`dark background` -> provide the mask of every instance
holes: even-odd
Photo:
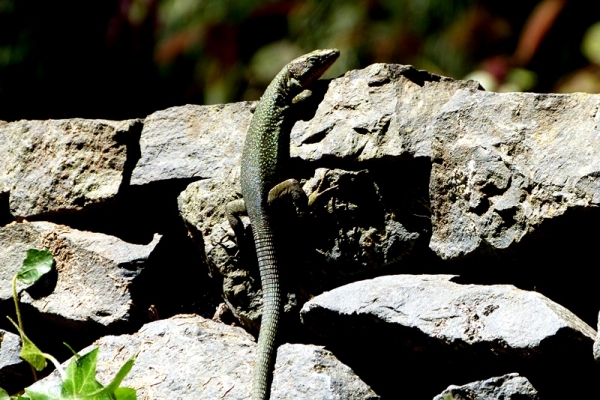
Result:
[[[500,2],[491,0],[331,0],[324,1],[159,0],[0,0],[0,120],[67,118],[77,117],[115,119],[139,118],[164,108],[190,103],[209,104],[258,99],[264,88],[279,69],[292,58],[317,48],[338,47],[343,54],[326,77],[339,76],[349,69],[362,68],[374,62],[413,64],[418,68],[459,79],[478,76],[488,90],[549,92],[600,91],[600,77],[597,53],[582,53],[582,45],[600,47],[600,37],[584,34],[600,18],[586,1],[548,0],[508,0]]]

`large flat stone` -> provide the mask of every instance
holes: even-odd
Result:
[[[565,95],[554,94],[510,93],[501,94],[470,90],[460,90],[446,103],[430,128],[434,135],[430,189],[433,231],[430,247],[444,259],[458,258],[487,248],[504,249],[519,241],[545,221],[562,215],[568,210],[597,207],[600,201],[600,115],[597,111],[600,104],[600,96],[580,93]]]
[[[147,245],[130,244],[108,235],[77,230],[47,222],[41,222],[15,223],[0,228],[0,264],[4,266],[0,271],[0,300],[12,304],[11,284],[13,277],[20,268],[29,248],[48,248],[52,253],[56,262],[57,277],[52,292],[33,297],[20,285],[21,301],[34,307],[44,315],[61,317],[66,323],[77,326],[93,323],[108,327],[114,324],[129,323],[133,305],[129,287],[143,269],[148,258],[160,240],[160,235],[156,235],[153,241]]]
[[[9,196],[10,212],[18,219],[50,214],[69,212],[80,210],[88,206],[100,204],[114,199],[123,181],[127,156],[127,146],[138,137],[140,126],[140,120],[113,121],[99,120],[72,119],[68,120],[20,121],[0,125],[0,180],[0,197]]]
[[[96,379],[106,384],[129,358],[136,356],[134,367],[121,385],[136,389],[138,399],[187,399],[210,400],[218,399],[241,400],[250,398],[252,374],[255,360],[256,344],[251,336],[241,329],[191,315],[180,315],[169,319],[157,321],[144,325],[140,331],[131,335],[107,336],[100,339],[87,349],[82,350],[80,354],[86,353],[95,347],[100,347]],[[331,353],[316,346],[286,344],[278,348],[271,399],[331,399],[374,400],[380,398],[346,366],[338,361]],[[58,377],[55,373],[47,378],[57,383]]]
[[[239,174],[239,166],[245,133],[251,117],[252,103],[242,102],[222,105],[206,106],[190,105],[170,108],[153,113],[145,119],[140,141],[141,156],[133,172],[131,179],[131,185],[141,185],[168,180],[187,179],[214,179],[221,182],[233,173]]]
[[[301,311],[302,321],[316,331],[326,335],[332,332],[339,334],[343,327],[353,326],[360,327],[368,315],[368,321],[377,321],[378,326],[400,327],[418,343],[436,342],[459,350],[471,349],[477,352],[485,351],[530,357],[548,351],[565,352],[582,350],[588,345],[590,350],[597,332],[568,310],[536,292],[523,291],[511,285],[463,285],[452,282],[452,275],[394,275],[351,283],[320,295],[305,304]]]

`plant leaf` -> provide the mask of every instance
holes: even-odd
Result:
[[[54,264],[54,260],[51,252],[47,249],[42,250],[28,249],[27,251],[27,255],[23,262],[23,265],[17,273],[17,279],[21,282],[27,285],[30,285],[38,281],[40,277],[52,270]]]
[[[63,343],[73,354],[76,358],[79,358],[80,356],[70,345],[65,342],[63,342]]]
[[[42,352],[27,336],[23,334],[22,337],[22,348],[20,353],[20,357],[26,361],[34,367],[38,371],[42,370],[47,366],[47,361]]]
[[[121,367],[111,382],[105,387],[91,394],[90,399],[103,399],[107,396],[114,393],[119,389],[119,385],[130,371],[133,366],[136,357],[132,357]],[[102,395],[102,397],[91,397],[96,395]],[[130,389],[133,390],[135,396],[135,390]],[[109,396],[105,398],[110,398]]]
[[[29,387],[24,389],[26,394],[30,400],[63,400],[67,398],[61,395],[61,383],[56,381],[40,380],[35,383]]]
[[[70,362],[65,371],[65,380],[62,382],[40,380],[24,390],[30,400],[68,400],[72,399],[85,400],[136,400],[136,390],[129,388],[118,388],[119,385],[133,366],[134,358],[129,359],[119,370],[109,385],[105,387],[95,379],[97,356],[100,349],[96,348],[91,351],[78,357],[74,357]]]
[[[0,400],[10,400],[10,396],[8,394],[4,389],[0,388]]]
[[[7,316],[7,317],[20,333],[22,342],[22,346],[20,354],[20,357],[26,361],[34,367],[38,371],[40,371],[46,367],[47,363],[46,359],[42,351],[22,332],[18,326],[11,318]]]
[[[65,379],[63,383],[63,395],[72,396],[67,398],[80,398],[74,396],[81,395],[85,395],[93,393],[103,388],[103,386],[95,379],[97,359],[99,348],[95,348],[89,352],[78,357],[74,357],[70,362],[65,371]]]
[[[116,400],[137,400],[137,397],[136,390],[131,388],[125,387],[119,387],[116,391],[115,389],[114,395]]]

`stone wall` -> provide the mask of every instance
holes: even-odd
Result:
[[[289,176],[299,179],[313,202],[308,213],[299,216],[285,207],[275,210],[285,309],[272,398],[285,398],[428,399],[463,393],[495,393],[473,398],[507,398],[515,393],[534,399],[593,398],[598,372],[592,352],[599,305],[595,295],[596,226],[600,219],[600,95],[581,94],[488,93],[472,81],[458,81],[399,65],[377,64],[316,85],[313,99],[296,111],[291,137]],[[257,332],[262,301],[252,241],[247,233],[237,241],[225,217],[225,204],[240,197],[239,170],[242,143],[255,103],[247,102],[223,105],[174,107],[135,121],[81,120],[20,121],[0,124],[0,312],[13,313],[10,283],[28,248],[49,248],[56,258],[57,272],[46,291],[20,288],[29,336],[45,350],[65,359],[70,353],[59,344],[66,341],[78,350],[98,339],[101,374],[117,371],[115,348],[125,357],[138,352],[140,360],[125,383],[149,398],[247,399],[255,347],[250,335]],[[0,375],[0,385],[16,390],[31,379],[13,355]]]

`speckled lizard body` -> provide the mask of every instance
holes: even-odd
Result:
[[[241,167],[241,184],[243,201],[251,223],[260,273],[263,296],[263,307],[258,342],[257,356],[252,386],[252,400],[268,400],[275,354],[275,342],[281,309],[281,300],[279,276],[269,209],[270,202],[277,197],[288,195],[300,189],[297,181],[293,180],[281,182],[282,165],[289,156],[289,132],[285,131],[285,119],[291,105],[304,95],[307,87],[322,75],[339,56],[338,49],[317,50],[293,60],[280,71],[270,84],[259,101],[249,126],[243,151]]]

